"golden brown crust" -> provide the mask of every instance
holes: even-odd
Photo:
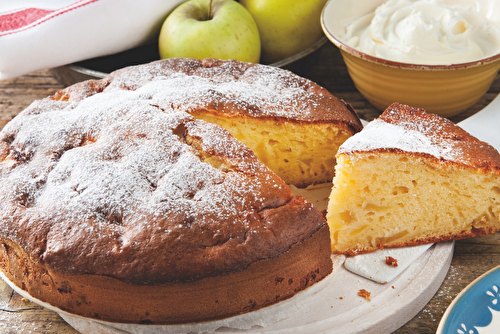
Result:
[[[416,246],[426,244],[430,244],[438,242],[454,240],[459,240],[474,237],[495,233],[500,231],[500,223],[498,220],[491,224],[495,224],[489,227],[485,227],[477,228],[472,225],[469,229],[458,232],[452,232],[448,234],[444,234],[437,237],[429,237],[417,239],[413,240],[409,242],[396,242],[390,245],[386,245],[385,248],[392,248],[405,247]],[[355,252],[348,255],[354,255],[361,254],[367,252]],[[379,249],[384,249],[384,245],[380,244],[376,246]]]
[[[160,324],[176,324],[220,319],[259,309],[289,298],[327,276],[332,270],[329,248],[329,232],[327,226],[323,226],[305,241],[296,244],[278,258],[258,261],[250,265],[247,270],[185,283],[171,283],[156,285],[136,285],[125,283],[109,277],[90,275],[66,275],[59,272],[54,272],[41,264],[34,264],[22,249],[8,240],[3,240],[0,246],[0,267],[8,279],[37,299],[45,301],[63,310],[84,316],[107,321],[127,323]]]
[[[465,239],[489,234],[493,234],[500,231],[500,222],[495,222],[495,226],[480,228],[471,227],[471,228],[457,233],[453,232],[448,234],[444,234],[437,237],[429,237],[416,239],[406,242],[393,242],[389,245],[382,242],[378,243],[378,244],[365,249],[360,248],[354,249],[350,249],[346,251],[334,251],[331,253],[335,254],[353,256],[372,252],[378,249],[380,250],[392,248],[409,247],[448,241]]]

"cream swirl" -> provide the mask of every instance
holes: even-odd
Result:
[[[440,0],[389,0],[380,6],[373,12],[351,22],[346,27],[346,39],[348,45],[362,52],[382,58],[401,62],[433,65],[441,64],[464,63],[489,57],[500,52],[500,28],[480,15],[472,6],[450,5]]]

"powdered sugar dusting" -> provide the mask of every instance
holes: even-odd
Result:
[[[402,151],[416,153],[424,153],[438,158],[452,161],[456,161],[461,156],[461,149],[451,140],[441,138],[439,140],[428,133],[429,128],[425,128],[425,130],[387,123],[381,119],[376,119],[368,124],[361,132],[348,139],[339,149],[339,154],[347,154],[355,152],[359,152],[384,149],[398,149]]]
[[[324,90],[305,79],[299,77],[287,71],[267,66],[244,64],[236,62],[229,62],[210,68],[195,66],[187,60],[178,70],[165,70],[161,63],[154,63],[147,67],[138,67],[129,75],[123,75],[119,72],[113,76],[113,81],[108,89],[113,89],[117,86],[135,89],[147,83],[148,89],[139,88],[146,97],[154,92],[155,97],[152,103],[164,105],[169,105],[173,108],[187,111],[199,108],[216,108],[229,114],[243,113],[252,116],[264,116],[285,117],[300,120],[304,120],[321,115],[325,117],[337,112],[332,105],[320,105],[319,100],[337,100]],[[323,92],[329,97],[322,97]]]
[[[493,172],[498,173],[500,169],[500,155],[492,146],[474,137],[451,121],[421,109],[393,102],[378,119],[369,124],[365,129],[348,141],[340,148],[339,153],[349,154],[355,152],[379,150],[392,151],[396,150],[434,157],[444,163],[450,162],[484,172]]]

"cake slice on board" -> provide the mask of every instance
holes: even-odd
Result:
[[[416,108],[394,103],[380,117],[366,126],[364,130],[347,140],[339,149],[333,190],[329,200],[327,218],[330,228],[333,253],[355,255],[389,247],[410,246],[448,240],[465,238],[500,231],[500,155],[492,146],[477,139],[450,121]]]

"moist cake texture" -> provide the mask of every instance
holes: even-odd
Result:
[[[330,196],[327,218],[330,228],[333,252],[353,255],[387,247],[408,246],[447,240],[464,238],[500,231],[500,156],[494,148],[472,136],[450,121],[418,109],[396,103],[392,105],[377,119],[368,124],[362,132],[350,138],[339,149],[333,190]]]
[[[219,110],[226,116],[241,113],[254,117],[276,118],[287,113],[282,97],[279,104],[271,104],[272,92],[265,93],[257,82],[269,77],[268,87],[277,97],[287,93],[286,86],[295,84],[288,74],[280,77],[281,70],[253,66],[232,61],[199,61],[181,59],[170,61],[162,61],[114,73],[102,80],[79,83],[42,100],[36,101],[9,123],[0,133],[0,266],[6,277],[34,297],[72,313],[110,321],[140,323],[171,324],[219,319],[261,308],[288,298],[325,277],[332,271],[328,227],[321,213],[301,196],[293,196],[287,184],[260,161],[253,152],[220,126],[197,119],[189,113],[196,109]],[[311,112],[292,110],[288,118],[320,119]],[[290,92],[291,100],[298,98]]]

